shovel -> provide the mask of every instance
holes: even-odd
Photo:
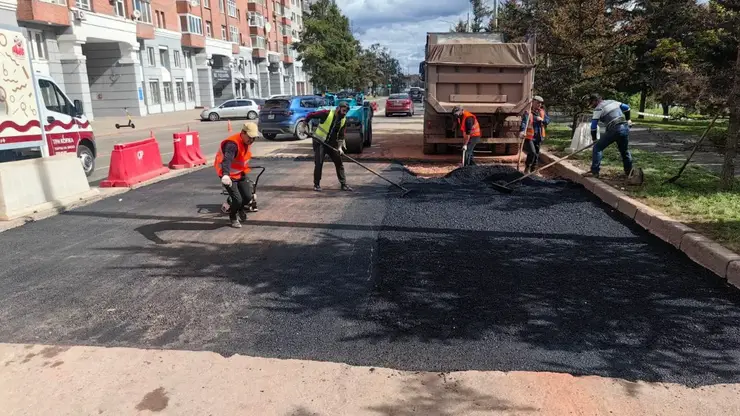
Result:
[[[541,171],[565,160],[594,146],[596,142],[594,142],[589,145],[585,147],[573,152],[542,167],[534,171],[524,175],[514,180],[504,184],[493,183],[489,184],[495,189],[503,193],[509,194],[513,192],[513,189],[509,188],[509,186]]]

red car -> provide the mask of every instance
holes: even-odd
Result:
[[[409,117],[414,116],[414,105],[411,98],[408,94],[405,93],[401,94],[391,94],[386,102],[385,111],[385,115],[386,117],[390,116],[394,114],[403,114]]]

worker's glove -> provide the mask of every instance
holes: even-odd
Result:
[[[344,148],[341,146],[339,146],[337,150],[340,155],[344,155],[345,153]]]
[[[467,145],[464,145],[462,148],[463,152],[467,151]]]
[[[232,184],[232,181],[230,177],[228,175],[224,175],[221,179],[221,183],[225,186],[229,186],[229,188]]]
[[[525,132],[521,132],[520,131],[519,136],[520,139],[524,139],[525,137]]]
[[[627,123],[629,128],[630,126],[630,129],[633,125],[633,124],[632,120],[628,120]]]

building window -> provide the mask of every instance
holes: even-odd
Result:
[[[77,0],[76,5],[78,8],[90,11],[91,9],[90,4],[90,0]]]
[[[150,103],[153,104],[160,104],[161,102],[161,98],[158,80],[155,80],[151,81],[151,79],[149,83],[150,99]]]
[[[206,8],[210,9],[210,0],[203,0],[203,6]]]
[[[210,21],[206,21],[206,33],[207,37],[212,38],[213,36],[212,24]]]
[[[140,12],[141,15],[139,19],[141,22],[148,23],[152,24],[152,15],[151,4],[150,0],[134,0],[134,9]]]
[[[227,30],[225,25],[222,25],[221,28],[221,39],[226,40],[227,40]]]
[[[174,66],[177,68],[181,68],[181,60],[180,51],[176,50],[174,51],[173,52]]]
[[[155,11],[156,22],[156,26],[159,28],[165,29],[166,28],[166,24],[165,15],[164,11]]]
[[[236,17],[238,22],[241,22],[241,17],[240,10],[238,9],[236,9]]]
[[[254,27],[264,27],[265,25],[265,18],[261,14],[253,12],[249,12],[248,15],[249,26]]]
[[[190,69],[192,65],[191,60],[191,52],[189,51],[184,51],[184,55],[185,63],[186,68]]]
[[[227,0],[228,8],[228,15],[232,17],[236,17],[237,15],[236,5],[236,1],[234,0]]]
[[[155,52],[153,47],[149,47],[147,48],[148,60],[148,65],[153,67],[156,65],[155,62]]]
[[[192,82],[188,82],[187,85],[187,95],[188,101],[194,102],[195,100],[194,87],[194,83]]]
[[[161,46],[159,51],[160,57],[160,62],[161,66],[162,66],[169,69],[170,67],[169,53],[167,48]]]
[[[252,35],[251,38],[252,47],[254,48],[265,49],[266,45],[266,42],[264,37]]]
[[[187,14],[185,15],[180,15],[181,32],[203,35],[202,21],[201,17],[193,15]],[[207,24],[211,24],[208,21]]]
[[[221,13],[224,13],[225,11],[225,6],[224,8],[225,0],[218,0],[219,2],[219,9]]]
[[[124,0],[115,0],[115,12],[116,16],[123,17],[125,17],[125,9]],[[79,6],[79,1],[78,4]]]
[[[184,83],[182,79],[176,81],[176,99],[178,103],[183,102],[184,102]]]
[[[171,82],[163,82],[164,100],[165,103],[172,103],[173,99],[172,92],[172,87]]]
[[[37,60],[48,60],[48,51],[45,38],[44,32],[37,30],[27,29],[27,38],[30,45],[31,58]]]
[[[239,32],[237,27],[232,25],[229,26],[230,41],[234,43],[239,43]]]

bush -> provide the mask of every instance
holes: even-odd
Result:
[[[680,120],[684,118],[687,118],[687,113],[685,108],[679,107],[674,107],[669,110],[669,115],[672,120]]]
[[[728,130],[725,128],[719,128],[715,127],[708,132],[707,138],[717,149],[720,152],[724,152],[728,134]]]

